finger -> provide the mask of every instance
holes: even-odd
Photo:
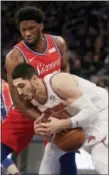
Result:
[[[49,117],[50,121],[54,121],[59,120],[57,118],[53,117]]]
[[[46,132],[39,132],[41,133],[37,133],[37,135],[42,136],[48,138],[46,137],[50,137],[46,134],[44,133]]]
[[[48,126],[48,122],[46,123],[41,123],[41,127],[47,128]]]
[[[47,133],[47,130],[44,128],[36,128],[38,129],[34,129],[35,133],[39,133],[42,132]]]
[[[41,124],[35,124],[34,127],[34,129],[41,128]]]
[[[52,121],[52,117],[49,117],[48,122],[50,123]]]
[[[36,124],[41,122],[44,117],[44,112],[37,120],[36,119],[34,123]]]
[[[41,119],[40,116],[38,119],[34,121],[34,124],[36,124],[40,123]]]

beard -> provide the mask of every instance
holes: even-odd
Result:
[[[40,42],[41,36],[41,34],[39,30],[37,36],[32,42],[28,42],[27,40],[23,39],[26,45],[32,49],[35,49],[36,45]]]

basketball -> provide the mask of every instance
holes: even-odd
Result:
[[[54,139],[54,142],[57,146],[59,148],[63,151],[67,152],[71,152],[76,151],[81,147],[84,142],[84,133],[82,129],[80,128],[74,128],[76,129],[72,129],[66,132],[63,132],[56,135]]]

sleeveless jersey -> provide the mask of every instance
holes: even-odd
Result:
[[[95,120],[95,121],[89,123],[89,127],[86,129],[86,133],[88,133],[89,137],[89,139],[86,139],[86,141],[84,145],[85,150],[89,152],[92,150],[88,149],[95,144],[96,144],[102,141],[106,138],[107,138],[108,132],[108,92],[104,89],[89,81],[79,77],[77,77],[78,79],[79,88],[85,93],[90,100],[91,102],[94,106],[99,112],[98,120],[96,117]]]
[[[11,97],[9,89],[8,83],[3,80],[2,81],[2,87],[1,102],[1,113],[2,119],[5,119],[7,113],[10,109],[13,103]]]
[[[54,75],[57,73],[52,73],[54,74],[50,74],[44,77],[43,81],[45,85],[47,93],[47,99],[45,103],[44,104],[40,104],[37,100],[34,99],[30,102],[34,105],[32,106],[36,106],[39,111],[43,113],[43,111],[46,117],[47,117],[51,115],[55,114],[56,117],[56,113],[60,118],[66,118],[71,117],[71,108],[67,105],[66,101],[59,97],[53,90],[51,86],[51,80],[53,76]],[[58,115],[61,114],[60,116]]]
[[[92,141],[91,144],[100,142],[103,138],[104,139],[106,131],[105,130],[107,127],[107,119],[106,119],[108,115],[107,114],[103,115],[102,115],[106,108],[107,110],[107,100],[104,98],[107,98],[108,97],[107,92],[103,89],[96,86],[95,84],[88,81],[84,79],[78,77],[79,81],[79,86],[82,91],[88,96],[91,102],[89,105],[92,104],[100,113],[99,118],[97,114],[93,120],[88,120],[88,122],[84,130],[86,141],[89,139],[89,136],[95,136],[96,138],[93,143]],[[33,99],[31,103],[35,106],[36,106],[39,111],[45,113],[45,117],[47,117],[51,115],[53,116],[57,115],[60,119],[64,118],[64,119],[72,117],[78,114],[81,110],[82,109],[75,108],[75,106],[76,100],[73,105],[68,105],[65,100],[59,97],[53,90],[51,86],[51,82],[52,76],[56,74],[55,72],[54,74],[50,74],[45,77],[44,77],[43,81],[45,85],[47,92],[47,99],[45,103],[44,104],[40,104],[37,100]],[[101,120],[104,121],[103,127],[104,125],[106,126],[102,128],[102,125]],[[104,99],[105,101],[101,101]],[[104,102],[104,104],[102,103]],[[104,132],[103,130],[104,128]],[[106,96],[107,94],[107,97]],[[89,146],[89,143],[88,144]],[[85,145],[86,147],[86,144]]]
[[[87,96],[90,100],[92,104],[96,107],[96,110],[97,108],[99,112],[108,108],[108,94],[106,90],[100,87],[96,86],[97,85],[89,81],[82,78],[76,76],[76,77],[78,80],[79,87]],[[47,91],[48,98],[46,103],[42,105],[39,106],[40,110],[40,111],[44,112],[46,108],[53,108],[51,107],[55,106],[60,103],[64,103],[64,100],[63,100],[57,96],[53,90],[52,91],[51,84],[51,80],[52,76],[56,73],[52,73],[54,74],[47,75],[43,80],[45,84]],[[33,100],[33,104],[34,104],[38,105],[39,104],[34,101]],[[75,76],[74,74],[73,76]]]
[[[47,45],[46,49],[44,53],[40,53],[33,51],[29,48],[28,47],[24,42],[24,41],[19,42],[18,44],[13,47],[17,49],[20,51],[24,58],[26,62],[30,64],[37,70],[39,77],[43,78],[46,75],[50,73],[52,73],[56,71],[60,71],[61,67],[61,55],[54,38],[54,36],[46,34],[44,36],[46,41],[46,45]]]
[[[98,110],[100,113],[103,109],[104,110],[108,108],[108,92],[104,89],[89,81],[82,78],[75,76],[78,78],[79,82],[79,86],[82,91],[86,94],[92,103]]]

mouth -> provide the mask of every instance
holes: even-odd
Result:
[[[26,42],[30,43],[33,42],[33,39],[26,39]]]

